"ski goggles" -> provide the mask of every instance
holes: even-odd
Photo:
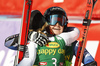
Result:
[[[62,15],[54,14],[55,15],[50,15],[49,20],[48,18],[49,23],[48,21],[49,25],[56,25],[56,23],[59,23],[59,25],[64,26],[66,21],[66,17]]]

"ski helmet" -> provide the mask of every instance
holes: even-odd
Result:
[[[56,25],[54,24],[58,23],[62,26],[64,26],[64,30],[62,31],[66,31],[67,26],[68,22],[67,15],[65,11],[65,10],[60,7],[51,7],[49,8],[45,11],[44,16],[49,25]],[[45,29],[47,29],[47,32],[53,35],[54,35],[53,31],[51,30],[49,26]],[[55,19],[55,17],[56,17],[56,18]]]
[[[57,24],[55,23],[54,22],[56,22],[58,20],[59,22],[60,20],[59,24],[62,26],[67,26],[68,22],[66,21],[68,21],[66,12],[65,11],[65,10],[60,7],[51,7],[49,8],[45,11],[44,16],[48,23],[48,24],[53,25]],[[56,21],[54,21],[53,22],[53,18],[54,17],[61,17],[59,18],[61,19],[57,18]],[[52,23],[49,22],[52,21]],[[63,19],[62,17],[63,15]],[[52,20],[51,18],[52,16]],[[61,24],[61,22],[63,23]],[[63,22],[62,21],[65,21]]]

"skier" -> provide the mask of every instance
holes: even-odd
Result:
[[[23,59],[18,65],[19,66],[32,66],[33,64],[35,65],[39,65],[56,66],[62,66],[66,65],[67,66],[69,64],[70,66],[73,54],[76,54],[77,50],[77,47],[78,41],[76,41],[79,35],[79,30],[77,28],[73,27],[67,27],[67,22],[68,24],[67,19],[68,21],[67,16],[65,12],[62,8],[58,7],[52,7],[48,9],[47,10],[44,14],[45,19],[46,19],[49,25],[46,29],[47,33],[51,34],[48,36],[47,34],[47,36],[41,33],[37,32],[34,31],[29,34],[29,44],[27,45],[28,49],[26,49],[24,58]],[[18,41],[18,34],[11,36],[7,38],[5,42],[5,46],[7,46],[9,48],[17,50],[18,44],[17,45]],[[87,50],[85,50],[83,59],[83,63],[86,64],[83,66],[87,66],[96,65],[96,61],[93,58],[89,53]],[[65,57],[70,56],[70,58],[68,59]],[[68,53],[69,51],[69,55]],[[44,32],[45,34],[45,31]],[[65,64],[66,63],[68,64]]]
[[[78,41],[76,41],[71,44],[66,46],[65,59],[66,60],[67,66],[68,64],[71,64],[70,62],[71,62],[73,55],[76,55],[77,54],[78,44],[80,43]],[[93,58],[85,48],[82,62],[83,62],[84,66],[92,66],[92,65],[94,66],[97,65],[96,61]],[[47,20],[47,22],[50,22],[50,20],[54,22],[54,20],[51,20],[51,17],[53,19],[52,16],[55,16],[55,14],[62,14],[59,12],[60,11],[60,7],[52,7],[46,10],[46,12],[44,14],[45,19]],[[67,24],[69,22],[65,23],[64,31],[63,32],[69,32],[72,31],[75,27],[66,27],[67,26]],[[64,14],[66,14],[66,12],[63,10]],[[67,18],[67,15],[65,15],[66,17]],[[58,20],[60,19],[58,18]],[[69,57],[69,58],[66,58]],[[51,15],[53,15],[51,16]],[[55,19],[55,18],[54,18]],[[68,19],[67,19],[68,20]]]

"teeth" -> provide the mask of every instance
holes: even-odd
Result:
[[[56,30],[61,30],[59,29],[53,28]]]

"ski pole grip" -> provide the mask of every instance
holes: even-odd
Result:
[[[90,26],[91,22],[91,20],[89,19],[83,19],[83,25],[86,26]]]

